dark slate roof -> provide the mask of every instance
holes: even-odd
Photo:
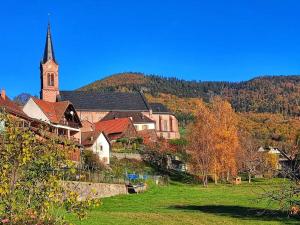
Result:
[[[46,63],[48,61],[52,59],[56,64],[56,62],[54,52],[52,40],[50,28],[50,22],[48,25],[46,38],[46,42],[44,52],[42,63]]]
[[[164,105],[160,103],[149,103],[149,105],[151,108],[153,113],[170,113],[170,110]]]
[[[131,112],[125,111],[127,112],[114,111],[116,112],[109,112],[106,116],[101,119],[101,121],[114,120],[112,119],[123,118],[132,118],[133,123],[156,123],[148,117],[144,115],[140,112]]]
[[[106,111],[149,111],[149,106],[143,94],[138,92],[127,93],[119,92],[100,92],[78,91],[60,91],[60,95],[58,98],[59,101],[70,101],[74,106],[76,110],[85,110]]]

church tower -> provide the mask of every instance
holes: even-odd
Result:
[[[59,94],[59,90],[58,69],[58,65],[55,58],[52,40],[50,28],[50,24],[49,22],[47,31],[45,48],[43,58],[40,64],[40,71],[41,85],[40,98],[43,100],[51,102],[56,102],[57,98]]]

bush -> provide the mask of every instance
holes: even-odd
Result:
[[[106,169],[107,167],[103,161],[99,158],[99,156],[92,151],[90,150],[85,150],[83,153],[83,157],[84,167],[89,170],[96,171],[101,171]]]
[[[44,129],[36,129],[20,126],[20,121],[6,114],[0,114],[0,121],[5,121],[5,126],[3,131],[0,135],[0,203],[0,221],[10,224],[66,224],[66,221],[51,214],[51,207],[53,206],[58,209],[63,208],[76,214],[81,219],[86,216],[86,209],[90,206],[97,202],[88,198],[84,201],[78,201],[79,194],[76,190],[70,191],[65,188],[60,181],[65,174],[65,172],[62,167],[67,167],[70,174],[75,172],[74,164],[68,158],[68,153],[74,150],[75,146],[67,140],[47,135]]]

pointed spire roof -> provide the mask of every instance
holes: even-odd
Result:
[[[42,63],[46,63],[47,61],[52,59],[56,64],[56,62],[54,52],[52,40],[51,34],[50,23],[48,23],[47,33],[46,38],[46,42],[44,52]]]

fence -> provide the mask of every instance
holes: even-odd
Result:
[[[116,177],[111,174],[100,171],[95,171],[84,169],[77,168],[75,172],[76,173],[71,173],[70,169],[64,167],[63,172],[63,181],[79,181],[83,182],[100,183],[121,184],[136,183],[140,183],[144,182],[148,180],[152,180],[157,184],[167,184],[169,180],[168,176],[141,174],[130,174],[124,173],[125,174],[121,177]]]

